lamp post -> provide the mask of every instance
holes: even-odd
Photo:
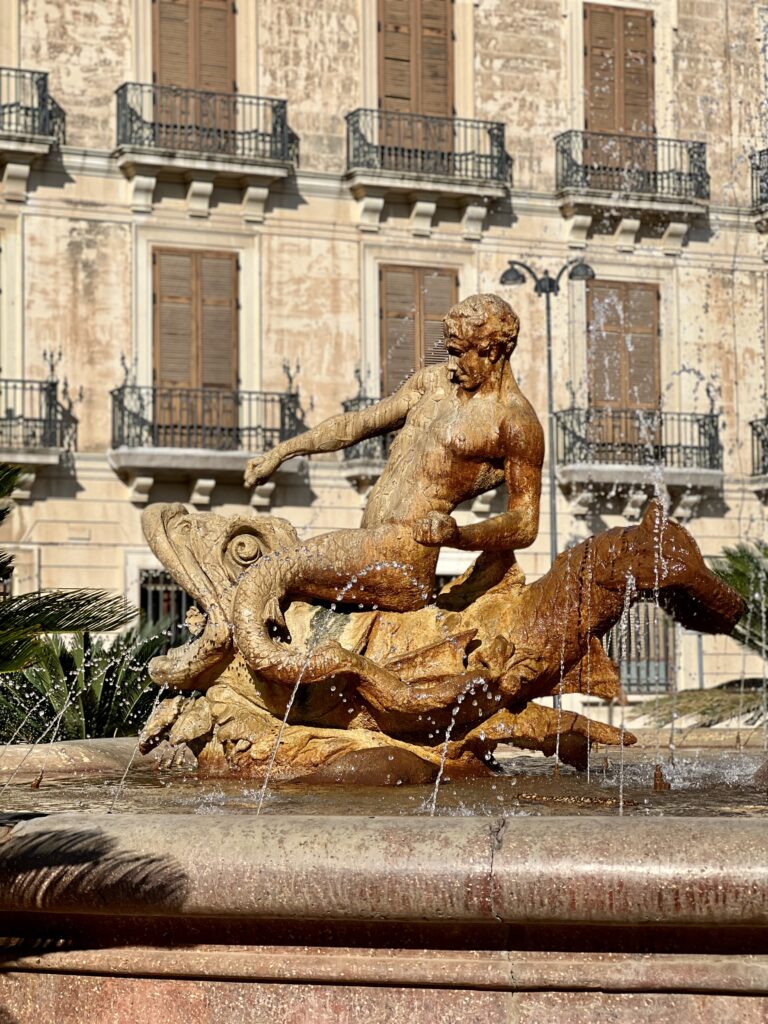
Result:
[[[591,266],[581,259],[567,261],[554,278],[546,269],[540,277],[528,264],[521,261],[512,260],[501,276],[500,281],[501,285],[514,285],[526,283],[526,272],[534,283],[534,293],[545,298],[546,323],[547,395],[549,493],[550,525],[550,543],[551,561],[554,562],[557,554],[557,519],[556,496],[555,439],[553,393],[551,297],[558,294],[560,290],[560,282],[566,270],[571,281],[587,281],[595,279],[595,273]]]

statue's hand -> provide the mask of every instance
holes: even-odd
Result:
[[[412,525],[412,534],[415,541],[426,546],[437,546],[450,543],[458,538],[459,528],[452,516],[438,512],[430,512],[427,516],[414,521]]]
[[[266,454],[255,457],[248,462],[245,472],[244,479],[246,487],[253,487],[266,482],[281,465],[281,459],[275,455],[274,450]]]

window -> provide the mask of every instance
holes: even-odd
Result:
[[[619,666],[622,687],[629,693],[662,693],[670,688],[675,661],[675,628],[673,620],[650,600],[640,600],[629,611],[628,619],[615,625],[602,640],[606,652]]]
[[[593,132],[640,134],[652,134],[654,130],[653,19],[650,12],[587,3],[584,8],[585,20],[585,56],[586,130]]]
[[[183,627],[187,611],[194,606],[194,601],[173,579],[165,570],[159,569],[140,570],[140,607],[142,619],[148,623],[156,624],[168,619],[171,632],[171,642],[176,642]]]
[[[154,367],[155,400],[154,423],[158,436],[154,442],[160,446],[183,447],[203,447],[203,436],[211,408],[215,407],[216,429],[233,431],[237,423],[238,332],[238,290],[237,257],[231,253],[158,249],[153,252]]]
[[[214,92],[231,93],[236,92],[235,73],[235,46],[234,5],[231,0],[154,0],[154,80],[157,85]]]
[[[382,266],[380,270],[381,374],[382,395],[392,394],[416,369],[445,361],[442,320],[450,307],[456,302],[458,283],[455,271],[442,269],[395,266]]]
[[[0,573],[0,605],[12,596],[12,578],[14,569],[13,565],[5,565]]]
[[[451,69],[452,10],[450,0],[379,0],[379,86],[380,106],[383,111],[418,114],[436,117],[451,117],[453,113],[453,87]]]
[[[655,285],[622,282],[592,281],[587,285],[587,372],[589,399],[587,426],[589,433],[587,441],[594,446],[593,456],[597,461],[642,464],[647,462],[648,446],[655,448],[661,440],[659,344],[659,295]]]

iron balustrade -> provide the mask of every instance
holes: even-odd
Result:
[[[0,449],[33,451],[43,449],[75,450],[77,437],[77,421],[70,411],[60,403],[58,393],[58,382],[54,379],[35,381],[19,379],[1,379],[0,384]]]
[[[752,476],[768,476],[768,417],[761,420],[751,421],[752,441]]]
[[[501,123],[456,118],[434,117],[416,114],[359,108],[347,114],[347,169],[385,170],[405,174],[430,175],[507,184],[510,178],[511,160],[505,149],[505,126]]]
[[[48,73],[0,66],[0,135],[22,137],[39,136],[53,139],[58,146],[66,142],[66,121],[64,111],[48,92]]]
[[[646,410],[595,408],[569,408],[555,413],[557,435],[556,444],[556,458],[559,465],[597,465],[602,464],[643,466],[658,465],[673,469],[722,470],[722,448],[719,437],[718,416],[714,413],[686,413]]]
[[[671,617],[649,599],[641,599],[629,609],[628,613],[603,636],[602,643],[607,655],[618,665],[621,684],[626,692],[636,694],[660,694],[670,690],[675,662],[675,625]]]
[[[362,460],[376,462],[385,462],[388,457],[392,442],[396,436],[395,432],[368,438],[353,445],[343,450],[343,460],[348,461]],[[342,408],[345,413],[357,412],[377,404],[381,399],[362,395],[358,395],[354,398],[342,402]]]
[[[287,100],[213,92],[150,84],[125,83],[117,89],[117,145],[175,152],[230,156],[243,160],[298,163],[298,138],[287,124]]]
[[[134,448],[162,447],[232,451],[263,452],[304,430],[297,394],[259,391],[233,391],[211,388],[185,389],[124,384],[111,392],[112,402],[112,446]]]
[[[589,192],[632,193],[665,198],[706,200],[710,193],[710,180],[707,168],[705,143],[636,135],[626,135],[570,130],[556,136],[556,184],[558,191],[571,190]]]
[[[758,151],[754,151],[750,154],[752,195],[752,209],[758,209],[768,205],[768,148]]]

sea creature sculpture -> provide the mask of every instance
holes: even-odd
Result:
[[[477,295],[452,307],[443,321],[448,362],[416,372],[398,391],[367,409],[331,418],[248,463],[246,484],[261,485],[288,457],[336,451],[371,437],[397,431],[387,462],[369,497],[360,528],[339,530],[301,541],[288,521],[254,512],[231,515],[191,512],[181,505],[153,505],[144,512],[144,532],[156,556],[199,605],[187,622],[194,639],[151,663],[151,678],[173,690],[203,693],[163,701],[141,735],[145,750],[163,738],[193,748],[202,771],[284,779],[307,777],[378,782],[428,781],[444,766],[454,776],[494,771],[493,751],[500,742],[541,750],[583,767],[592,743],[634,743],[633,735],[568,711],[535,703],[534,698],[576,691],[611,701],[623,699],[617,671],[599,641],[631,602],[652,592],[679,622],[706,632],[729,632],[744,611],[741,598],[707,568],[691,535],[652,501],[638,526],[610,530],[561,553],[546,575],[527,586],[514,552],[533,543],[538,529],[543,437],[538,419],[515,381],[509,359],[517,343],[519,320],[507,303],[493,295]],[[509,492],[506,512],[461,528],[451,514],[458,505],[504,484]],[[480,552],[465,575],[434,593],[434,572],[441,545]]]

